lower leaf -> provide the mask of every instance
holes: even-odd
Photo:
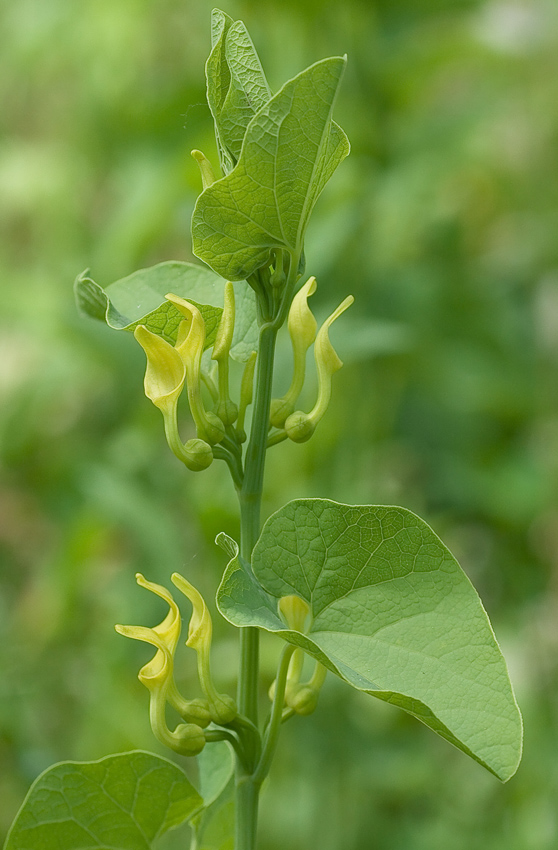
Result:
[[[269,518],[253,551],[252,572],[236,557],[229,563],[216,599],[221,613],[236,626],[257,626],[275,633],[309,653],[353,687],[405,709],[504,781],[514,774],[521,758],[522,724],[504,660],[479,597],[452,554],[423,520],[404,508],[377,506],[349,506],[322,499],[303,499],[290,502]],[[313,619],[305,633],[288,629],[278,614],[278,599],[295,594],[308,602]]]
[[[164,833],[188,820],[203,805],[203,800],[181,769],[168,760],[147,752],[135,751],[109,756],[93,762],[61,762],[44,771],[32,785],[7,837],[4,850],[90,850],[97,847],[106,850],[149,850]]]

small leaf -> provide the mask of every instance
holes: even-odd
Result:
[[[212,14],[212,50],[206,65],[207,87],[207,98],[214,120],[223,173],[228,175],[238,160],[247,126],[257,111],[269,101],[271,94],[258,56],[245,26],[241,21],[233,22],[231,18],[219,10],[214,10]]]
[[[425,522],[406,509],[396,507],[344,505],[318,498],[292,501],[268,519],[253,552],[254,578],[238,558],[231,560],[216,597],[221,613],[237,626],[255,625],[277,634],[299,646],[355,688],[402,707],[506,782],[515,773],[521,756],[522,725],[505,664],[488,619],[476,591],[447,548]],[[295,593],[309,604],[314,618],[307,634],[287,630],[277,614],[277,599]]]
[[[235,813],[234,786],[231,781],[226,791],[205,813],[200,828],[195,850],[234,850]]]
[[[197,759],[199,773],[198,787],[204,800],[204,807],[192,820],[195,837],[192,843],[192,850],[234,850],[234,758],[230,746],[224,742],[208,744]]]
[[[198,774],[198,780],[197,785],[204,802],[204,808],[212,805],[224,791],[234,772],[234,757],[230,745],[225,742],[214,742],[209,745],[197,756]]]
[[[188,820],[202,806],[202,799],[181,770],[172,762],[148,752],[134,751],[106,757],[94,762],[64,762],[53,766],[40,775],[32,786],[9,832],[4,850],[91,850],[96,847],[105,850],[149,850],[164,833]]]
[[[285,248],[298,258],[302,252],[305,229],[312,209],[325,184],[350,149],[344,132],[330,119],[345,65],[345,58],[333,57],[314,64],[291,80],[255,114],[247,127],[239,161],[232,172],[206,189],[198,198],[192,221],[193,244],[196,255],[224,277],[233,280],[245,279],[269,260],[272,248]]]
[[[221,316],[224,297],[224,280],[210,270],[193,264],[175,261],[168,261],[138,271],[108,286],[105,291],[84,272],[76,280],[74,289],[78,307],[83,314],[107,323],[111,328],[132,331],[141,324],[173,345],[176,341],[178,327],[183,317],[175,306],[165,299],[165,294],[172,293],[186,299],[195,305],[202,314],[206,327],[205,348],[213,345]],[[230,355],[244,363],[251,351],[257,348],[257,331],[255,297],[249,286],[244,283],[237,283],[234,288],[238,298],[237,322]]]

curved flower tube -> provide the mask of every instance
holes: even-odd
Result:
[[[327,410],[331,396],[331,383],[332,375],[341,368],[343,364],[334,349],[329,339],[329,327],[354,301],[354,296],[348,296],[331,315],[327,318],[318,332],[314,348],[314,353],[318,378],[318,397],[314,408],[307,414],[301,411],[295,411],[286,419],[284,427],[288,437],[295,442],[304,442],[310,438],[314,432],[317,425]]]
[[[317,285],[315,277],[311,277],[302,287],[293,299],[288,316],[288,326],[293,352],[293,375],[291,385],[288,390],[282,398],[273,399],[271,404],[270,419],[271,425],[278,428],[283,428],[286,420],[293,412],[297,400],[302,390],[305,378],[306,354],[316,337],[317,323],[308,305],[308,298],[316,291]]]
[[[179,296],[170,293],[165,296],[182,314],[185,318],[186,322],[181,323],[175,347],[185,367],[188,396],[188,400],[199,438],[212,445],[220,442],[225,434],[225,429],[221,420],[214,414],[205,410],[201,393],[201,360],[205,343],[205,323],[201,314],[197,307]]]
[[[162,411],[164,416],[172,416],[176,411],[177,403],[186,379],[186,369],[178,351],[164,339],[148,330],[144,325],[138,325],[134,331],[134,336],[144,350],[147,358],[147,366],[144,381],[145,395]]]
[[[148,581],[139,572],[136,576],[137,583],[165,600],[169,605],[169,612],[160,624],[152,628],[133,626],[115,625],[116,631],[125,636],[146,642],[156,647],[157,651],[154,657],[139,670],[138,678],[150,692],[150,722],[156,738],[170,748],[185,755],[194,755],[201,751],[205,743],[202,727],[211,722],[208,710],[201,700],[186,701],[180,694],[174,681],[173,672],[173,658],[180,635],[181,627],[180,612],[170,593],[163,587]],[[173,732],[167,726],[165,712],[166,702],[170,704],[188,723],[179,724]]]
[[[193,609],[186,644],[197,652],[199,680],[204,694],[208,701],[211,718],[214,722],[223,725],[232,722],[238,714],[236,704],[232,698],[225,694],[219,694],[214,686],[210,669],[210,655],[212,635],[212,622],[210,613],[202,596],[185,578],[178,573],[174,573],[171,578],[176,587],[190,600]]]
[[[224,300],[224,307],[211,357],[218,363],[218,400],[216,413],[225,426],[231,425],[236,421],[238,414],[238,406],[230,399],[229,388],[229,355],[234,332],[235,316],[235,307],[234,290],[232,282],[228,281],[225,285]]]
[[[177,458],[193,471],[205,470],[213,461],[211,447],[204,441],[197,439],[183,444],[179,436],[177,417],[177,404],[186,379],[186,368],[178,351],[160,336],[151,332],[144,325],[138,325],[134,332],[134,336],[144,350],[147,358],[147,366],[144,381],[145,394],[163,413],[165,433],[169,446]],[[184,331],[179,325],[179,337]],[[186,325],[185,321],[180,325]]]

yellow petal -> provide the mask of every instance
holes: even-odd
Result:
[[[347,296],[339,306],[324,322],[317,335],[314,349],[319,378],[327,376],[328,378],[342,367],[342,362],[335,351],[329,339],[329,329],[331,325],[354,301],[354,296]]]
[[[316,320],[308,306],[308,299],[316,290],[317,285],[315,277],[311,277],[302,287],[293,299],[289,312],[288,321],[288,327],[295,353],[299,348],[305,354],[307,350],[316,338],[317,324]]]
[[[188,369],[199,362],[205,346],[205,325],[203,317],[197,307],[179,296],[170,293],[165,296],[179,311],[186,318],[187,326],[182,326],[180,336],[177,340],[176,350]]]
[[[166,686],[171,680],[173,669],[173,656],[180,636],[181,626],[180,612],[172,596],[167,589],[157,584],[148,581],[139,572],[135,577],[138,584],[154,593],[166,601],[169,605],[169,612],[160,624],[152,628],[140,626],[127,626],[119,625],[115,626],[116,631],[125,636],[148,643],[156,647],[157,651],[154,657],[139,672],[138,677],[143,684],[151,690]]]
[[[211,640],[212,632],[212,621],[209,611],[203,598],[196,588],[187,581],[184,577],[177,573],[175,573],[170,577],[176,587],[189,599],[192,604],[193,610],[189,626],[188,638],[186,644],[196,650],[201,650],[207,648]]]
[[[161,337],[151,332],[144,325],[139,325],[134,332],[134,336],[146,353],[147,365],[144,382],[145,394],[158,408],[165,412],[171,409],[175,405],[184,385],[186,373],[184,364],[177,350]]]

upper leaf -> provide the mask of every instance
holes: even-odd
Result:
[[[302,253],[304,235],[310,213],[321,191],[337,166],[349,152],[349,143],[344,133],[331,119],[335,99],[345,67],[345,58],[333,57],[314,64],[291,80],[255,114],[247,127],[239,161],[233,171],[204,190],[196,203],[192,223],[194,253],[221,275],[232,280],[245,279],[269,260],[272,248],[283,248],[298,258]]]
[[[426,523],[406,509],[396,507],[348,506],[318,498],[292,501],[267,520],[253,553],[253,577],[237,558],[230,563],[218,593],[218,604],[223,615],[237,626],[255,625],[276,633],[306,651],[354,687],[405,709],[505,781],[515,773],[521,756],[522,725],[504,661],[479,597],[453,556]],[[277,599],[295,593],[309,604],[313,619],[307,635],[288,630],[277,614]]]
[[[241,21],[233,22],[229,16],[218,10],[212,12],[212,49],[206,65],[207,87],[207,98],[214,120],[217,140],[223,173],[228,174],[237,162],[248,123],[254,115],[272,96],[258,56],[245,26]]]
[[[213,346],[222,312],[224,293],[224,281],[210,270],[200,266],[184,262],[168,261],[138,271],[108,286],[105,290],[84,272],[76,279],[74,288],[77,304],[82,313],[105,322],[112,328],[132,331],[141,324],[173,345],[176,341],[178,326],[184,317],[175,306],[165,299],[165,294],[172,293],[186,299],[195,305],[203,316],[206,328],[205,348]],[[242,362],[248,359],[251,351],[257,349],[257,331],[255,297],[248,285],[236,285],[235,290],[237,297],[236,323],[231,356]]]
[[[91,850],[96,847],[105,850],[149,850],[164,833],[189,819],[204,802],[180,768],[168,760],[147,752],[134,751],[104,758],[91,762],[64,762],[53,766],[41,774],[33,784],[9,832],[4,850]]]

